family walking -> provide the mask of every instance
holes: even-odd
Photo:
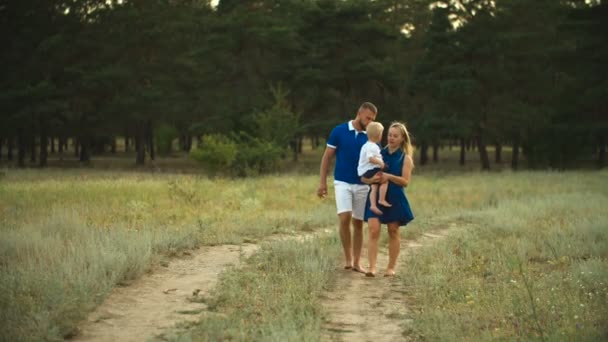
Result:
[[[414,165],[412,156],[413,150],[409,134],[405,125],[398,122],[392,123],[388,130],[387,145],[380,150],[379,144],[382,138],[383,126],[375,121],[378,109],[372,103],[366,102],[360,106],[354,119],[336,126],[330,133],[320,166],[320,182],[317,195],[324,198],[327,194],[327,175],[330,164],[335,156],[334,179],[335,198],[339,223],[339,233],[345,256],[345,268],[362,273],[369,277],[375,277],[377,272],[376,264],[381,225],[385,224],[388,228],[389,240],[389,260],[383,276],[394,276],[400,245],[399,227],[405,225],[414,218],[404,191],[411,179],[411,173]],[[369,266],[367,271],[361,265],[361,254],[363,242],[363,220],[368,223],[369,233],[367,250]],[[354,229],[351,235],[351,222]]]

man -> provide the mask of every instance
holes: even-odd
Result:
[[[334,172],[334,183],[337,212],[339,219],[339,233],[345,256],[345,269],[350,269],[363,273],[367,272],[360,265],[360,261],[363,238],[363,218],[369,186],[361,182],[357,172],[358,162],[361,147],[367,142],[366,127],[370,122],[374,121],[377,115],[377,107],[371,103],[365,102],[359,108],[355,119],[337,126],[332,131],[328,139],[326,148],[321,161],[320,172],[320,184],[316,194],[323,199],[327,194],[327,176],[329,165],[333,157],[336,156],[336,160]],[[352,220],[353,232],[352,237],[350,227]]]

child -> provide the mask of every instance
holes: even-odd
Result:
[[[383,128],[382,124],[376,122],[372,122],[367,125],[368,140],[362,147],[360,153],[358,169],[358,175],[366,178],[370,178],[386,167],[383,161],[379,144],[382,138]],[[371,184],[370,201],[370,210],[378,215],[382,215],[382,211],[379,210],[376,204],[377,193],[380,188],[380,198],[377,202],[386,207],[392,207],[386,200],[386,194],[388,185],[387,181],[378,185],[377,183]]]

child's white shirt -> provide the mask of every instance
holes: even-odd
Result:
[[[378,160],[383,160],[380,148],[378,144],[373,142],[367,141],[362,147],[360,152],[358,168],[358,175],[361,176],[367,171],[375,168],[379,168],[380,166],[369,161],[370,157],[374,157],[380,159]]]

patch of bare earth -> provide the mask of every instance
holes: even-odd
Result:
[[[164,330],[184,321],[195,321],[201,318],[199,313],[205,310],[205,304],[193,299],[209,292],[216,284],[220,273],[231,265],[238,266],[242,256],[251,255],[259,246],[252,244],[245,244],[240,246],[226,245],[199,248],[190,257],[172,260],[168,265],[142,277],[128,286],[115,288],[108,298],[78,328],[79,334],[72,339],[78,341],[144,341],[161,334]]]
[[[115,288],[105,301],[90,314],[85,322],[78,327],[78,334],[71,340],[82,341],[146,341],[159,336],[178,323],[187,322],[195,322],[201,319],[201,313],[206,312],[206,305],[202,299],[216,286],[220,273],[230,266],[238,267],[241,260],[250,256],[259,248],[259,244],[244,244],[242,245],[223,245],[201,248],[191,252],[190,257],[172,260],[167,266],[145,275],[128,286]],[[276,235],[265,239],[264,241],[272,241],[290,239],[301,241],[332,232],[329,228],[293,235]]]
[[[385,341],[410,340],[403,332],[407,330],[407,326],[413,322],[407,304],[406,289],[402,281],[394,277],[383,277],[388,260],[388,252],[387,245],[380,245],[377,263],[378,270],[375,278],[367,277],[363,274],[348,270],[338,270],[342,273],[338,278],[335,288],[327,293],[322,302],[324,309],[327,314],[323,328],[323,341],[371,341],[378,342]],[[446,230],[427,233],[415,240],[402,240],[396,271],[407,267],[406,257],[417,249],[431,244],[446,235]],[[367,252],[364,248],[363,259],[367,260]]]

